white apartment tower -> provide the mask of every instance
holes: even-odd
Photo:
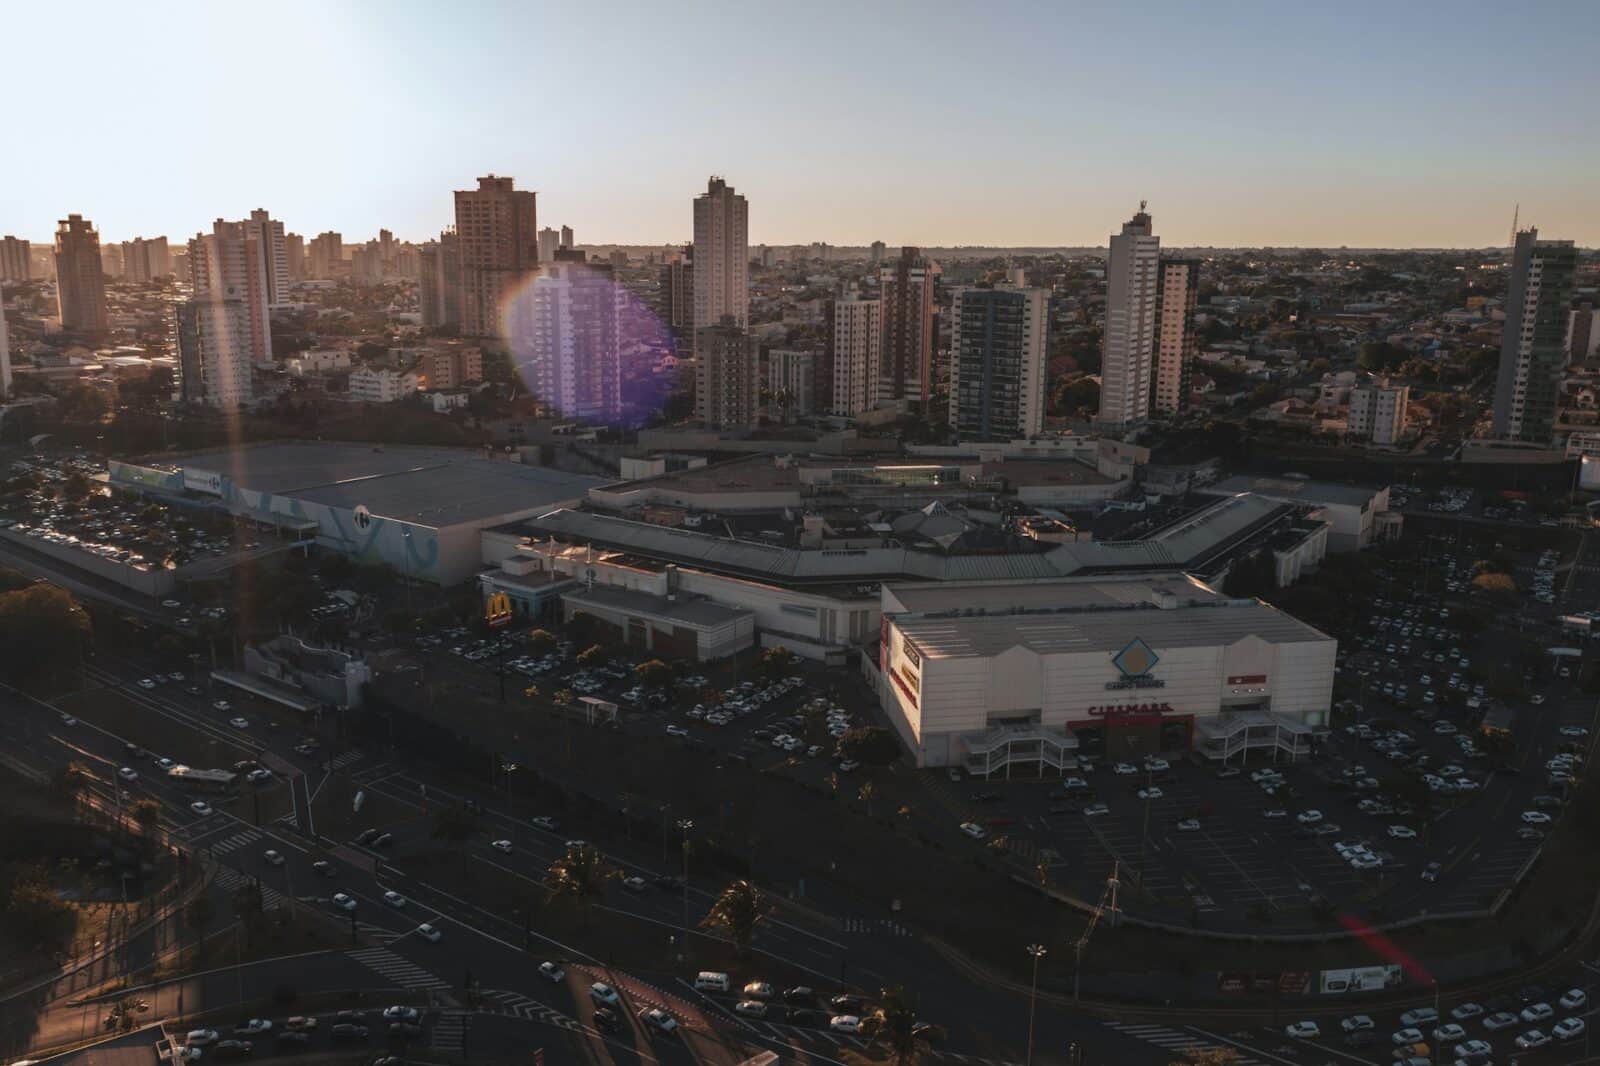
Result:
[[[1367,440],[1376,445],[1392,445],[1401,438],[1406,424],[1409,388],[1403,385],[1391,385],[1386,382],[1374,383],[1368,382],[1353,388],[1350,393],[1347,432],[1349,436]]]
[[[824,372],[829,380],[819,383],[827,389],[826,412],[839,417],[855,417],[877,406],[883,329],[881,300],[863,298],[853,291],[831,302],[828,312]]]
[[[235,222],[216,219],[211,234],[198,234],[189,243],[189,266],[194,297],[216,301],[236,300],[242,303],[248,326],[247,360],[260,363],[271,363],[272,349],[270,313],[272,283],[268,277],[274,269],[270,249],[270,232],[258,220]]]
[[[1194,325],[1199,283],[1199,260],[1164,258],[1160,260],[1157,304],[1157,328],[1154,364],[1153,409],[1162,416],[1178,416],[1187,408],[1196,344]]]
[[[739,194],[720,177],[709,178],[707,192],[695,198],[693,205],[694,331],[723,324],[723,319],[730,316],[739,330],[748,329],[748,207],[745,197]]]
[[[1142,200],[1139,212],[1123,225],[1121,233],[1111,237],[1107,269],[1107,296],[1104,333],[1099,423],[1109,428],[1119,428],[1147,421],[1149,410],[1159,282],[1159,238],[1153,235],[1151,219]]]
[[[1516,232],[1507,289],[1501,351],[1493,410],[1493,431],[1497,438],[1547,444],[1554,438],[1559,391],[1567,357],[1567,326],[1579,252],[1571,240],[1540,240],[1536,228]]]
[[[272,219],[265,209],[255,209],[244,223],[255,232],[265,262],[264,266],[268,303],[271,308],[289,304],[288,289],[290,278],[290,271],[284,223]]]
[[[557,262],[544,265],[521,297],[506,312],[507,339],[519,374],[538,399],[556,408],[559,417],[614,423],[621,418],[621,302],[625,291],[613,282],[606,271],[580,263]]]
[[[185,403],[227,408],[248,405],[252,399],[251,360],[252,333],[251,310],[244,300],[209,295],[198,297],[176,305],[177,332],[180,361],[180,396]]]

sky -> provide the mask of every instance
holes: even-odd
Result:
[[[44,241],[69,211],[90,217],[107,241],[162,234],[178,240],[261,206],[307,237],[331,228],[358,242],[387,227],[403,239],[426,240],[452,221],[452,192],[493,171],[538,192],[539,225],[572,225],[579,243],[680,244],[691,237],[691,200],[716,173],[750,199],[750,243],[1102,246],[1145,198],[1165,246],[1489,246],[1507,242],[1514,208],[1544,236],[1600,246],[1600,3],[1590,0],[1207,3],[837,3],[419,2],[7,3],[6,97],[0,98],[0,232]]]

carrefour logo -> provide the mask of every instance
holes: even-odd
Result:
[[[1105,683],[1108,690],[1139,688],[1156,688],[1165,686],[1165,681],[1150,677],[1150,672],[1161,659],[1140,637],[1135,637],[1112,658],[1112,662],[1122,676],[1119,680]]]

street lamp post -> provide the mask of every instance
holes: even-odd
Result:
[[[1037,992],[1037,978],[1040,959],[1047,954],[1047,950],[1042,944],[1029,944],[1025,949],[1032,958],[1032,978],[1030,988],[1027,1047],[1025,1066],[1032,1066],[1033,1058],[1036,998]]]
[[[682,834],[682,927],[683,931],[680,951],[686,955],[688,946],[689,912],[689,876],[688,872],[689,850],[689,834],[694,827],[694,821],[684,818],[676,823]]]

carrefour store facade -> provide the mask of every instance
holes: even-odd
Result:
[[[885,585],[882,594],[883,623],[875,675],[884,707],[920,766],[958,765],[982,775],[1032,763],[1059,770],[1083,750],[1117,759],[1193,750],[1218,761],[1268,748],[1274,758],[1307,754],[1326,725],[1333,691],[1335,639],[1259,601],[1227,598],[1188,578],[1162,576],[1022,582]]]

